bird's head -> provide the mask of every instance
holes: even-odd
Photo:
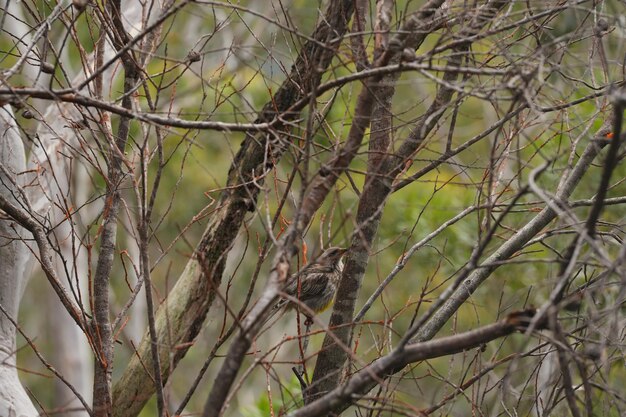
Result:
[[[348,249],[346,248],[336,247],[332,246],[334,247],[330,247],[324,251],[317,261],[318,264],[328,267],[332,267],[341,270],[343,266],[341,259]]]

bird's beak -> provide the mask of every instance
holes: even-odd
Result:
[[[342,256],[343,255],[347,252],[349,248],[345,247],[347,248],[340,248],[340,252]]]

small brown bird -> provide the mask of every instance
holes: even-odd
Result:
[[[284,290],[284,293],[299,300],[299,304],[285,298],[281,299],[274,308],[275,312],[283,308],[287,310],[294,308],[298,308],[298,305],[305,305],[310,310],[317,314],[325,310],[332,304],[342,272],[343,266],[342,258],[348,248],[330,247],[323,252],[317,260],[305,266],[299,273],[292,276]],[[302,311],[307,317],[310,322],[309,311]]]

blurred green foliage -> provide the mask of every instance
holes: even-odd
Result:
[[[355,351],[365,363],[391,350],[403,332],[451,282],[503,210],[528,179],[530,171],[549,159],[549,167],[539,176],[537,184],[553,193],[563,172],[570,168],[606,117],[608,109],[598,107],[602,100],[587,100],[570,109],[538,115],[529,112],[392,195],[385,208],[357,304],[358,310],[411,246],[468,206],[497,206],[472,212],[417,251],[355,329]],[[191,120],[250,121],[273,96],[305,40],[268,22],[220,8],[194,6],[168,22],[163,41],[146,70],[151,79],[146,85],[159,113]],[[189,259],[216,206],[229,169],[244,135],[236,132],[194,131],[177,128],[161,128],[164,166],[156,155],[156,127],[133,122],[127,153],[136,155],[146,136],[149,140],[148,182],[152,184],[158,170],[162,169],[153,220],[155,240],[151,249],[153,283],[161,303]],[[556,251],[564,249],[575,235],[571,231],[525,247],[511,263],[498,269],[440,334],[462,331],[495,321],[510,311],[543,303],[552,289],[557,272]],[[306,122],[311,115],[306,109],[291,132],[293,140],[285,157],[265,179],[256,212],[250,213],[230,256],[222,292],[235,313],[240,308],[259,259],[258,253],[267,235],[267,221],[274,216],[304,141]],[[279,321],[260,338],[256,353],[281,342],[277,380],[270,380],[271,404],[267,393],[266,371],[252,357],[246,360],[254,382],[234,398],[236,412],[246,417],[274,415],[298,402],[300,386],[288,368],[298,359],[298,345],[284,336],[297,334],[293,313]],[[342,176],[305,235],[309,260],[325,244],[349,245],[353,231],[359,195],[363,188],[369,138],[368,134],[348,175]],[[488,347],[482,358],[478,351],[416,365],[406,381],[398,380],[397,401],[429,405],[456,389],[442,385],[443,377],[462,383],[469,371],[517,350],[520,344],[514,337]],[[402,178],[407,178],[443,155],[450,134],[452,148],[460,146],[499,119],[507,108],[498,108],[480,97],[468,96],[450,110],[422,146]],[[319,96],[316,109],[326,117],[320,125],[316,122],[309,170],[316,173],[348,135],[361,82],[356,82]],[[563,52],[562,63],[568,74],[547,71],[537,77],[548,83],[535,98],[537,105],[550,106],[580,99],[594,92],[583,83],[572,83],[573,76],[586,80],[605,77],[600,67],[588,68],[586,58],[592,39],[583,38]],[[438,85],[412,70],[401,75],[393,101],[394,123],[392,136],[398,143],[407,137],[413,124],[430,104]],[[216,340],[234,320],[221,302],[216,302],[201,337],[171,378],[168,388],[176,401],[182,398]],[[540,40],[513,29],[495,38],[477,42],[470,51],[477,67],[483,64],[496,68],[525,59]],[[530,192],[519,200],[527,205],[507,215],[481,260],[529,221],[544,204]],[[300,33],[309,33],[317,18],[317,8],[304,0],[292,1],[289,12]],[[87,55],[92,51],[99,32],[89,14],[82,14],[74,23],[80,47]],[[127,269],[118,261],[112,281],[114,313],[118,312],[129,296]],[[21,374],[43,405],[54,400],[48,376]],[[273,230],[276,235],[291,221],[302,180],[297,174],[278,223]],[[589,199],[595,194],[602,166],[600,161],[583,180],[571,199]],[[138,335],[121,332],[114,375],[121,373]],[[550,23],[556,28],[546,39],[562,36],[578,28],[575,9]],[[22,318],[31,334],[42,334],[45,328],[45,315],[24,305]],[[324,82],[356,71],[344,46]],[[215,360],[188,408],[199,411],[221,361]],[[505,155],[501,179],[490,191],[485,180],[491,156]],[[0,37],[2,68],[15,64],[17,58],[10,38]],[[78,72],[82,64],[76,43],[66,43],[67,68]],[[29,371],[46,372],[28,349],[21,350],[20,361]],[[613,175],[618,182],[608,196],[624,195],[626,170],[622,163]],[[106,186],[102,174],[92,172],[90,196],[96,201]],[[623,211],[619,206],[605,208],[603,221],[624,224]],[[471,93],[500,80],[469,79],[460,90]],[[120,230],[118,255],[135,244],[128,229]],[[126,212],[135,217],[139,207],[130,188],[124,195]],[[25,299],[40,301],[43,279],[37,276]],[[252,300],[263,286],[270,261],[264,260]],[[425,54],[441,41],[436,35],[429,37],[416,54]],[[609,373],[625,383],[622,361],[614,361]],[[87,236],[97,242],[98,216],[87,223]],[[118,101],[122,88],[120,76],[112,81],[112,101]],[[452,416],[470,411],[471,403],[446,410]],[[312,336],[310,353],[320,349],[323,334]],[[191,50],[200,52],[202,61],[190,64],[185,58]],[[598,273],[592,267],[579,272],[581,283]],[[60,23],[51,31],[58,42],[67,34]],[[28,134],[34,134],[34,122],[19,119]],[[616,39],[606,45],[612,52],[624,50]],[[431,64],[445,66],[448,56],[436,56]],[[142,89],[135,98],[144,108],[148,102]],[[584,220],[589,208],[579,206],[574,212]],[[154,403],[145,408],[141,417],[154,415]],[[42,339],[38,346],[44,351],[55,349]],[[457,110],[454,131],[449,131],[453,110]],[[129,172],[129,181],[138,181],[139,172]],[[558,219],[548,227],[558,231],[562,224]],[[608,253],[617,252],[618,246],[608,242]],[[29,80],[17,76],[15,82],[27,84]],[[512,6],[514,11],[526,6],[520,2]],[[502,96],[511,97],[514,93],[502,90]],[[498,40],[511,49],[499,49]],[[114,132],[119,119],[112,117]],[[194,33],[193,43],[185,29]],[[497,200],[488,200],[492,190]],[[411,10],[419,5],[406,2]]]

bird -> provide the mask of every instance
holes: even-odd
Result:
[[[310,315],[311,311],[316,314],[324,311],[332,304],[343,268],[342,258],[348,249],[334,246],[327,249],[313,262],[307,265],[296,274],[292,275],[282,292],[289,297],[283,297],[273,308],[272,316],[280,310],[287,311],[293,309],[301,310],[307,318],[306,325],[312,324]],[[288,298],[295,298],[298,302],[293,301]],[[299,307],[305,305],[306,309]]]

